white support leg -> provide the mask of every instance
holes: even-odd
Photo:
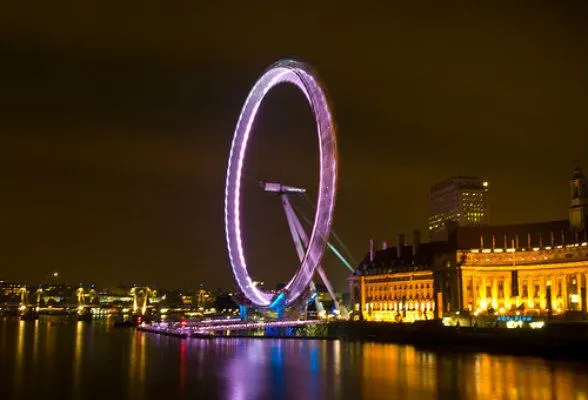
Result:
[[[304,247],[307,247],[309,241],[308,236],[299,220],[296,216],[294,211],[287,196],[282,195],[282,201],[289,224],[292,221],[294,228],[301,239]],[[333,287],[327,277],[322,265],[318,265],[317,271],[322,280],[326,287],[329,294],[333,300],[336,309],[341,311],[339,304],[334,293]],[[299,253],[299,257],[304,257],[304,251],[301,253]],[[292,226],[291,231],[292,233]]]
[[[300,233],[296,227],[297,225],[296,223],[297,219],[295,215],[292,211],[292,208],[287,195],[282,193],[281,198],[288,224],[295,246],[299,260],[302,262],[305,254],[305,247],[308,243],[303,241],[305,240],[300,236]],[[315,300],[318,312],[324,311],[324,308],[318,299]],[[315,282],[311,281],[310,288],[312,292],[316,292]]]
[[[306,243],[303,243],[303,240],[300,236],[296,226],[295,219],[295,215],[288,211],[292,208],[291,207],[287,195],[281,195],[282,204],[284,208],[288,224],[295,246],[299,259],[301,262],[305,254],[305,247]]]

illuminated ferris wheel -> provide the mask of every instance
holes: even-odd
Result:
[[[256,306],[271,308],[285,307],[292,304],[302,296],[311,283],[317,271],[331,292],[333,292],[320,265],[330,236],[334,210],[337,181],[337,154],[336,131],[326,95],[316,76],[306,64],[292,60],[282,60],[270,66],[257,81],[251,90],[242,109],[234,134],[229,157],[225,190],[225,227],[228,252],[234,276],[243,294]],[[319,146],[320,170],[318,198],[315,218],[309,237],[302,227],[288,199],[289,195],[304,193],[304,189],[290,187],[276,183],[261,183],[264,190],[280,194],[300,261],[300,266],[283,290],[278,293],[266,291],[256,286],[249,275],[243,245],[243,235],[241,221],[241,183],[247,148],[252,132],[253,123],[265,95],[274,87],[283,83],[294,84],[305,96],[311,107],[316,123]]]

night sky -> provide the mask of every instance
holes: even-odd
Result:
[[[69,282],[95,282],[101,285],[140,282],[164,286],[193,288],[201,282],[211,287],[232,287],[233,281],[225,249],[223,209],[225,170],[233,128],[250,87],[269,64],[286,56],[308,61],[319,72],[332,101],[339,130],[340,180],[334,228],[358,260],[364,256],[370,238],[394,242],[397,233],[426,228],[429,186],[452,175],[481,175],[490,181],[491,223],[508,223],[567,218],[568,180],[577,157],[588,170],[588,7],[577,2],[499,4],[474,8],[422,5],[412,7],[364,2],[325,1],[311,9],[303,2],[235,2],[211,1],[209,6],[186,6],[181,2],[166,2],[163,8],[117,1],[100,7],[50,4],[11,9],[17,2],[3,4],[0,20],[0,279],[42,281],[55,269]],[[313,119],[301,94],[286,85],[271,92],[263,106],[248,159],[245,199],[247,246],[252,274],[271,286],[290,277],[296,267],[296,257],[279,201],[254,186],[259,179],[275,179],[316,192],[318,164]],[[327,270],[336,286],[342,289],[347,270],[328,257]]]

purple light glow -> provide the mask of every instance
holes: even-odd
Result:
[[[298,321],[284,321],[262,322],[237,323],[231,324],[196,327],[190,328],[194,331],[203,333],[212,331],[235,330],[257,329],[279,327],[289,327],[311,325],[318,324],[324,322],[317,320],[302,320]]]
[[[195,324],[187,327],[181,327],[178,325],[171,326],[162,324],[154,323],[149,325],[145,324],[140,326],[140,330],[157,333],[161,333],[184,334],[189,336],[195,334],[207,334],[215,331],[238,330],[260,329],[282,327],[293,327],[320,324],[324,324],[324,321],[316,320],[299,320],[295,321],[282,321],[260,322],[238,322],[219,325],[199,325]]]
[[[321,260],[330,234],[334,209],[337,178],[337,156],[336,133],[328,102],[319,82],[306,64],[291,60],[282,60],[272,65],[257,81],[247,97],[236,127],[229,156],[225,192],[225,227],[228,251],[233,273],[240,288],[245,295],[253,304],[266,307],[270,304],[275,294],[261,290],[254,286],[248,272],[243,248],[241,226],[240,210],[241,178],[247,146],[250,137],[253,124],[261,103],[266,94],[275,86],[282,83],[292,83],[301,90],[309,102],[316,120],[320,159],[320,172],[318,200],[315,221],[308,246],[300,267],[296,273],[286,286],[289,294],[286,304],[290,304],[298,298],[310,282],[315,271]]]

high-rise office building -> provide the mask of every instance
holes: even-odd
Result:
[[[581,238],[586,241],[588,237],[586,226],[588,219],[588,202],[587,183],[585,175],[578,165],[573,172],[571,182],[570,180],[571,190],[571,201],[569,209],[569,216],[570,226],[577,237],[576,239]]]
[[[432,187],[430,191],[429,208],[429,227],[430,239],[434,241],[447,239],[447,228],[448,222],[452,221],[458,226],[483,226],[488,224],[488,207],[487,202],[488,182],[479,177],[453,177],[437,184]]]

